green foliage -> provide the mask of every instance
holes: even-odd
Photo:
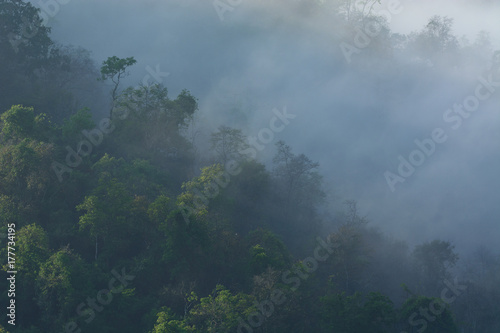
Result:
[[[50,167],[51,159],[53,155],[53,150],[52,145],[27,139],[24,139],[18,143],[5,146],[0,146],[0,181],[3,185],[0,191],[16,200],[23,202],[30,201],[39,203],[43,198],[43,194],[47,191],[50,184],[53,180]]]
[[[285,241],[300,244],[303,249],[320,230],[319,221],[316,221],[314,211],[323,201],[325,194],[322,188],[322,178],[317,171],[319,164],[311,161],[308,157],[303,154],[296,155],[292,151],[291,147],[287,145],[281,140],[276,143],[277,151],[273,160],[274,164],[273,181],[273,186],[275,209],[279,215],[279,219],[286,222],[277,223],[273,226],[278,234],[283,235]],[[305,224],[302,221],[307,218],[309,223]]]
[[[289,254],[284,243],[275,235],[269,230],[258,229],[249,233],[246,240],[249,245],[249,253],[250,257],[249,262],[252,268],[253,275],[257,275],[263,272],[268,268],[271,267],[275,269],[283,269],[291,263]]]
[[[126,69],[131,66],[137,62],[133,57],[123,58],[124,59],[114,56],[110,57],[109,58],[103,62],[101,69],[101,79],[103,80],[110,79],[114,82],[118,82],[121,77],[126,73]]]
[[[140,111],[117,123],[116,139],[125,134],[125,129],[131,129],[144,136],[142,143],[128,141],[138,149],[116,157],[113,144],[103,146],[104,155],[90,167],[74,172],[71,178],[57,187],[52,184],[49,172],[55,144],[78,139],[82,130],[94,127],[89,110],[81,110],[64,123],[53,144],[37,141],[47,137],[45,130],[36,131],[45,120],[34,116],[33,108],[13,108],[2,116],[2,144],[0,148],[0,211],[2,221],[19,223],[18,257],[20,298],[28,310],[20,310],[20,314],[30,318],[21,330],[36,332],[36,325],[53,332],[75,317],[74,310],[78,304],[96,293],[106,281],[106,272],[126,262],[138,272],[137,285],[115,295],[113,306],[88,326],[88,330],[134,332],[139,326],[125,325],[127,318],[134,316],[141,318],[151,332],[233,332],[249,314],[257,310],[254,300],[266,301],[277,287],[286,292],[286,302],[273,308],[272,319],[266,320],[261,329],[272,331],[296,331],[390,332],[401,319],[389,298],[381,293],[350,293],[361,289],[371,259],[364,218],[357,216],[356,205],[349,201],[349,211],[342,217],[344,223],[329,239],[338,246],[333,248],[328,262],[320,267],[317,274],[301,275],[302,287],[296,291],[280,282],[283,271],[290,269],[296,273],[302,268],[299,258],[293,258],[286,246],[300,244],[295,239],[283,237],[277,232],[301,225],[304,229],[315,217],[314,205],[321,199],[320,177],[315,172],[317,165],[303,155],[294,155],[285,143],[279,144],[274,173],[268,172],[263,164],[253,161],[240,161],[238,172],[229,176],[220,163],[203,167],[199,176],[189,178],[180,185],[179,177],[143,152],[137,152],[151,142],[151,154],[156,154],[164,142],[181,148],[182,133],[196,104],[186,92],[175,101],[168,100],[166,88],[130,90],[128,108]],[[442,276],[456,261],[452,246],[445,242],[434,242],[417,247],[413,256],[422,272],[439,272]],[[328,277],[338,290],[345,290],[346,294],[325,294],[317,285]],[[151,125],[158,120],[171,132],[155,137]],[[187,281],[194,283],[190,290],[183,290],[175,297],[165,296]],[[59,248],[71,242],[74,251],[66,247],[52,254],[49,247]],[[454,325],[452,318],[444,315],[442,325]],[[185,219],[185,207],[194,208],[189,212],[189,224]],[[289,207],[284,220],[279,208]],[[40,219],[40,223],[24,225],[25,221]],[[217,145],[227,138],[213,136]],[[231,292],[220,284],[231,286]],[[402,312],[415,308],[409,305]]]
[[[339,294],[328,295],[320,298],[324,305],[322,319],[326,330],[336,332],[362,333],[367,332],[385,333],[392,332],[394,328],[395,316],[395,312],[392,301],[387,297],[378,293],[370,293],[365,301],[360,293],[355,293],[349,297],[343,293]]]
[[[15,259],[15,269],[18,273],[16,276],[16,293],[15,297],[18,305],[17,314],[18,318],[22,317],[26,319],[24,325],[36,324],[39,319],[39,310],[37,304],[34,300],[36,295],[35,285],[34,281],[38,279],[39,272],[41,268],[51,255],[49,248],[49,238],[46,232],[38,225],[32,224],[21,227],[20,224],[16,224],[17,231],[14,237],[5,238],[5,241],[11,242],[15,242],[15,245],[11,243],[5,243],[5,247],[0,248],[0,254],[7,258],[7,249],[14,254],[8,255]],[[2,270],[7,271],[13,270],[5,263]],[[6,248],[8,244],[10,249]]]
[[[133,249],[133,244],[137,244],[138,238],[131,235],[130,232],[137,229],[131,214],[131,209],[133,206],[134,200],[128,192],[125,185],[114,178],[100,180],[98,185],[94,190],[92,195],[87,196],[81,204],[77,206],[77,210],[85,212],[79,219],[79,225],[80,231],[88,231],[91,237],[95,239],[95,258],[97,259],[99,255],[103,255],[106,262],[110,259],[138,249]]]
[[[15,105],[1,115],[0,120],[2,123],[2,130],[1,132],[5,138],[16,138],[19,140],[26,138],[37,139],[41,139],[43,138],[42,134],[47,130],[46,115],[42,114],[35,116],[34,109],[31,107],[24,107],[21,105]]]
[[[50,173],[50,164],[53,157],[53,145],[46,142],[51,131],[50,125],[43,114],[35,116],[33,108],[29,108],[18,105],[12,107],[0,116],[1,125],[0,142],[0,184],[0,194],[8,195],[15,204],[29,202],[31,208],[37,207],[52,182],[52,177]]]
[[[2,226],[6,226],[8,222],[9,223],[16,222],[21,220],[20,216],[19,218],[18,206],[14,200],[10,197],[4,194],[0,194],[0,222]]]
[[[198,104],[196,98],[191,94],[189,90],[183,89],[174,101],[177,112],[180,116],[178,116],[180,126],[186,126],[185,119],[192,117],[194,113],[198,110]],[[183,118],[181,117],[186,116]]]
[[[154,167],[148,160],[138,159],[134,159],[130,163],[121,158],[112,157],[106,153],[103,157],[92,166],[92,170],[96,173],[98,180],[103,181],[113,179],[121,179],[124,183],[126,187],[130,189],[130,192],[137,196],[144,196],[151,200],[165,191],[165,186],[170,186],[168,176],[164,171]]]
[[[202,218],[207,214],[210,201],[218,196],[223,189],[222,184],[224,184],[225,179],[223,167],[219,164],[205,167],[201,169],[201,175],[191,180],[186,182],[182,185],[183,193],[178,196],[177,201],[177,205],[180,207],[189,207],[195,210],[195,216],[198,218]]]
[[[149,205],[148,210],[148,217],[158,225],[164,224],[166,222],[172,208],[171,199],[164,195],[160,195],[162,196],[157,197],[154,202]]]
[[[17,232],[17,256],[16,263],[17,269],[23,272],[29,278],[33,278],[37,276],[40,269],[40,265],[47,260],[50,254],[49,249],[49,241],[47,233],[39,226],[35,224],[31,224],[23,227]]]
[[[416,37],[416,42],[420,48],[422,53],[434,53],[449,52],[458,48],[458,41],[452,33],[453,19],[448,17],[432,16],[425,27]]]
[[[177,319],[170,309],[164,309],[157,314],[157,320],[153,330],[148,333],[179,333],[196,332],[195,328],[186,324],[184,320]]]
[[[296,155],[292,153],[290,146],[286,145],[282,140],[276,143],[277,148],[277,152],[273,160],[275,164],[275,173],[280,181],[279,185],[286,194],[286,200],[285,204],[288,209],[292,205],[298,205],[307,202],[318,204],[324,196],[321,186],[321,177],[316,171],[320,163],[312,162],[305,154]]]
[[[86,79],[84,73],[76,73],[75,68],[64,66],[64,61],[58,46],[54,45],[49,35],[50,28],[42,23],[40,10],[30,2],[15,0],[1,0],[0,5],[0,36],[0,58],[2,62],[0,69],[0,112],[7,110],[13,105],[22,104],[35,107],[38,112],[47,114],[53,121],[60,122],[68,112],[72,112],[75,105],[72,92],[79,93],[69,87],[69,83],[81,82]]]
[[[216,161],[224,166],[231,160],[241,162],[243,159],[243,155],[240,153],[249,146],[245,143],[245,139],[243,135],[240,130],[231,128],[227,126],[220,126],[217,132],[211,134],[211,149],[216,155]]]
[[[15,136],[20,137],[26,137],[32,135],[34,128],[35,118],[33,108],[28,108],[18,105],[13,107],[1,115],[0,119],[3,123],[2,132],[6,137],[11,137]]]
[[[180,128],[184,128],[188,125],[188,121],[197,109],[197,104],[196,100],[187,90],[183,90],[174,101],[168,97],[168,92],[167,88],[159,84],[155,84],[148,86],[141,85],[135,88],[131,87],[127,88],[120,96],[117,104],[116,115],[123,121],[127,120],[135,122],[140,121],[135,125],[153,125],[158,122],[161,127],[177,132]]]
[[[52,43],[49,36],[50,28],[42,25],[42,20],[39,15],[39,9],[35,8],[31,3],[15,0],[3,0],[0,4],[0,18],[2,22],[0,29],[1,35],[7,37],[1,39],[1,49],[4,54],[12,57],[16,54],[19,58],[16,60],[20,62],[30,59],[36,59],[47,55],[49,48]]]
[[[446,279],[450,278],[450,269],[455,265],[458,260],[458,255],[454,251],[454,247],[450,242],[438,240],[432,240],[434,241],[424,243],[415,247],[413,254],[423,284],[427,292],[437,292],[440,290],[434,286],[438,286]]]
[[[16,333],[60,332],[62,326],[72,320],[83,321],[74,310],[109,284],[117,267],[130,267],[137,277],[132,285],[113,295],[113,304],[101,312],[97,309],[95,321],[80,329],[95,332],[232,332],[265,302],[278,290],[285,301],[278,303],[254,332],[394,332],[401,328],[411,331],[425,327],[427,332],[457,332],[449,305],[424,321],[422,311],[442,305],[441,300],[427,296],[437,293],[458,259],[451,243],[435,241],[417,246],[411,257],[386,254],[405,250],[404,246],[396,246],[367,229],[367,221],[358,215],[354,201],[348,201],[348,213],[339,216],[340,226],[326,240],[335,246],[328,248],[314,240],[325,228],[338,222],[322,224],[318,210],[325,197],[317,164],[303,154],[296,154],[282,141],[278,142],[272,171],[257,161],[243,159],[241,151],[248,148],[241,130],[221,126],[210,138],[217,164],[203,165],[186,136],[198,107],[197,99],[184,89],[174,100],[163,85],[139,86],[119,91],[119,86],[136,59],[109,57],[98,70],[86,50],[54,46],[48,35],[50,29],[40,25],[39,11],[28,2],[16,0],[0,0],[0,112],[0,231],[5,232],[7,223],[17,223],[16,245],[17,292],[19,323]],[[93,117],[105,110],[81,108],[94,98],[96,76],[113,83],[112,100],[113,131],[85,161],[60,183],[55,180],[51,167],[53,160],[64,161],[66,147],[85,139],[82,131],[94,129]],[[457,297],[456,310],[467,324],[480,322],[492,332],[498,331],[494,317],[498,314],[497,271],[481,272],[481,280],[475,284],[476,291]],[[451,20],[444,18],[433,18],[421,33],[407,38],[416,52],[426,48],[434,50],[433,60],[454,48],[456,40],[451,33]],[[371,8],[378,0],[356,2],[335,1],[332,6],[352,24],[347,31],[368,17],[385,27],[384,19],[371,17]],[[391,300],[400,300],[401,294],[391,292],[391,284],[397,286],[402,282],[409,284],[407,290],[417,290],[398,311]],[[303,265],[306,256],[317,257],[318,252],[329,257],[313,272],[306,272]],[[372,47],[383,45],[384,31],[371,42]],[[223,169],[231,159],[238,162],[233,173]],[[6,238],[0,237],[2,257],[6,257]],[[90,91],[86,100],[77,99],[83,91]],[[327,8],[327,1],[317,2],[318,8]],[[327,292],[323,288],[327,280],[332,285]],[[283,277],[287,271],[291,273],[287,283]],[[8,300],[4,288],[2,305]],[[299,8],[314,8],[312,2]],[[391,277],[399,269],[403,274]]]
[[[200,299],[200,303],[190,311],[190,321],[193,322],[198,329],[204,332],[228,332],[236,330],[239,323],[239,319],[249,312],[251,308],[251,298],[247,295],[241,293],[234,295],[222,285],[217,285],[212,294],[207,297]]]
[[[269,195],[270,176],[264,165],[255,161],[249,161],[238,164],[241,168],[241,172],[231,179],[230,189],[235,191],[231,194],[237,198],[239,202],[246,206],[250,205],[259,201],[259,199],[263,198]],[[242,208],[240,204],[240,210]]]
[[[159,228],[166,238],[163,244],[163,253],[161,261],[169,267],[169,273],[171,278],[175,280],[182,279],[187,279],[191,276],[197,277],[202,275],[209,266],[209,262],[207,257],[209,253],[210,241],[206,224],[203,222],[193,218],[188,225],[184,220],[180,211],[176,209],[170,212],[165,222],[160,224]]]
[[[51,256],[41,267],[37,278],[36,287],[36,299],[42,313],[42,319],[49,327],[58,327],[64,323],[64,321],[74,315],[74,310],[78,302],[91,293],[88,276],[89,272],[89,267],[84,263],[80,257],[68,248],[63,248]]]
[[[69,120],[65,120],[62,129],[62,139],[66,144],[70,144],[74,143],[85,138],[82,135],[82,130],[89,130],[95,128],[95,124],[92,119],[92,116],[89,109],[85,108],[78,111],[78,112],[70,117]]]
[[[185,179],[186,172],[192,160],[191,144],[182,134],[189,124],[197,107],[196,99],[184,90],[175,100],[169,99],[167,89],[161,85],[156,84],[149,86],[140,86],[136,88],[131,87],[122,92],[117,98],[113,112],[116,128],[110,138],[110,148],[114,151],[115,155],[129,159],[138,158],[149,160],[153,164],[165,168],[177,181]]]
[[[460,44],[456,36],[452,33],[453,23],[453,19],[446,17],[436,16],[431,17],[424,29],[417,33],[413,33],[409,35],[409,46],[413,53],[421,59],[428,61],[434,65],[447,66],[456,66],[459,62],[458,56],[459,52],[457,52],[460,48]]]
[[[368,268],[373,251],[369,246],[365,237],[363,223],[359,224],[360,219],[355,213],[335,232],[328,236],[329,241],[335,245],[331,251],[331,255],[324,267],[328,272],[330,281],[335,286],[337,290],[351,294],[354,290],[358,290],[363,283],[363,271]]]
[[[112,95],[112,99],[113,105],[110,111],[110,119],[113,115],[113,109],[118,96],[117,97],[117,93],[120,81],[123,77],[128,75],[127,68],[131,66],[137,62],[133,57],[124,58],[120,58],[113,56],[105,60],[102,65],[100,70],[101,76],[100,80],[104,81],[110,78],[114,85],[111,95]]]
[[[388,298],[390,297],[384,295],[379,292],[371,292],[368,296],[363,308],[367,320],[372,326],[372,332],[377,333],[391,332],[389,328],[393,326],[396,319],[396,313],[393,302]]]
[[[455,323],[451,312],[448,305],[438,298],[421,296],[413,296],[406,300],[402,307],[400,316],[406,330],[413,332],[414,330],[423,331],[431,333],[459,333],[458,329]]]
[[[219,180],[224,172],[222,165],[218,164],[213,164],[215,165],[208,166],[201,169],[201,174],[197,177],[192,180],[187,182],[182,185],[182,189],[187,193],[193,194],[195,191],[199,191],[200,193],[204,194],[208,197],[216,197],[210,192],[215,186],[220,187],[219,183],[218,185]],[[219,194],[218,191],[214,191],[214,193]]]

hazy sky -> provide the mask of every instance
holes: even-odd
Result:
[[[481,103],[480,107],[455,130],[442,118],[447,109],[474,93],[478,76],[486,74],[487,66],[441,70],[435,66],[423,70],[404,62],[399,64],[374,57],[368,62],[355,54],[351,65],[341,56],[337,22],[327,13],[303,15],[299,1],[244,1],[225,14],[222,22],[211,1],[178,0],[148,1],[116,0],[72,0],[61,6],[50,22],[55,40],[84,47],[91,50],[98,64],[111,55],[122,57],[134,56],[139,62],[131,68],[130,85],[136,85],[155,67],[170,74],[162,79],[173,97],[186,87],[199,99],[201,120],[211,129],[223,123],[242,128],[247,135],[257,135],[261,129],[269,126],[273,108],[284,109],[297,117],[263,149],[263,158],[274,153],[273,143],[281,139],[290,144],[294,150],[320,162],[325,181],[335,198],[355,199],[372,224],[411,243],[438,238],[453,241],[459,248],[467,249],[481,244],[495,246],[500,238],[500,215],[499,194],[500,146],[499,87],[495,95]],[[480,2],[440,1],[403,1],[403,9],[390,23],[396,32],[420,31],[431,16],[437,14],[454,18],[454,31],[458,36],[467,35],[472,41],[480,30],[489,30],[496,47],[500,38],[499,6],[474,4]],[[429,138],[435,128],[442,128],[447,141],[436,145],[435,152],[403,183],[397,183],[395,192],[391,191],[384,177],[386,171],[397,172],[399,154],[407,158],[416,147],[414,141]]]

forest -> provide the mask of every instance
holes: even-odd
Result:
[[[0,300],[3,316],[0,332],[23,333],[80,333],[252,332],[425,333],[500,333],[500,251],[483,245],[467,253],[457,251],[457,244],[444,237],[435,237],[413,244],[373,225],[356,199],[333,194],[319,162],[280,136],[301,119],[292,105],[277,104],[267,108],[267,117],[259,131],[251,131],[232,121],[203,128],[203,114],[210,114],[187,86],[172,96],[167,85],[146,79],[128,85],[140,59],[134,54],[119,56],[111,54],[99,64],[85,48],[56,42],[43,18],[48,14],[28,1],[0,0],[0,256],[5,277],[0,285]],[[494,94],[500,77],[500,52],[494,49],[485,32],[468,44],[452,34],[453,20],[434,15],[421,30],[405,35],[390,32],[386,17],[365,12],[347,1],[332,1],[328,9],[341,26],[335,39],[347,41],[335,50],[337,59],[354,61],[354,70],[375,81],[380,72],[371,72],[380,57],[409,75],[440,75],[431,68],[477,68],[490,64],[482,74],[488,80],[478,91]],[[424,152],[441,150],[444,134],[427,130],[427,136],[402,155],[412,161],[411,149],[422,146]],[[301,13],[323,12],[328,1],[307,0],[295,5]],[[407,184],[399,172],[395,157],[388,181],[396,189]],[[381,32],[371,35],[369,46],[358,45],[361,26],[369,35],[375,21]],[[448,114],[449,122],[459,127],[471,115],[463,111]],[[221,5],[210,15],[233,15],[226,5]],[[498,110],[498,95],[491,98]],[[270,157],[260,156],[264,149]]]

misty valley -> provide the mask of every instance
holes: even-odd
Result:
[[[158,333],[177,332],[500,333],[499,169],[500,165],[500,4],[493,1],[329,0],[0,0],[0,255],[4,277],[0,292],[0,333]]]

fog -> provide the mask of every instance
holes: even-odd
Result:
[[[268,126],[274,107],[297,116],[260,152],[262,161],[269,161],[274,152],[274,142],[282,139],[298,153],[303,153],[320,164],[330,202],[335,206],[345,199],[353,199],[372,225],[395,237],[403,239],[412,245],[435,238],[451,241],[460,253],[484,245],[498,250],[500,208],[498,204],[500,181],[500,144],[499,89],[459,124],[444,120],[445,111],[475,92],[479,76],[487,77],[493,53],[475,53],[474,57],[458,66],[449,65],[448,60],[423,66],[419,58],[407,52],[385,55],[383,46],[373,42],[347,60],[340,48],[342,42],[353,44],[328,8],[327,0],[320,11],[308,5],[306,1],[245,1],[219,16],[211,1],[193,1],[72,0],[61,4],[49,21],[54,39],[64,44],[73,44],[90,50],[98,65],[109,56],[133,57],[139,61],[132,68],[125,84],[135,86],[157,70],[170,95],[175,96],[184,88],[199,99],[197,126],[202,132],[197,143],[203,148],[204,137],[222,124],[242,129],[246,135],[257,136],[260,130]],[[392,16],[389,26],[393,32],[403,34],[421,31],[433,15],[446,16],[454,20],[452,33],[461,41],[468,40],[472,44],[481,30],[489,32],[493,50],[500,48],[500,7],[492,2],[440,1],[403,1],[399,13]],[[446,142],[435,144],[435,151],[403,182],[397,182],[392,192],[384,174],[387,170],[397,175],[400,155],[407,159],[417,147],[414,141],[428,139],[436,128],[442,128]],[[387,7],[383,4],[373,7],[375,12]]]

